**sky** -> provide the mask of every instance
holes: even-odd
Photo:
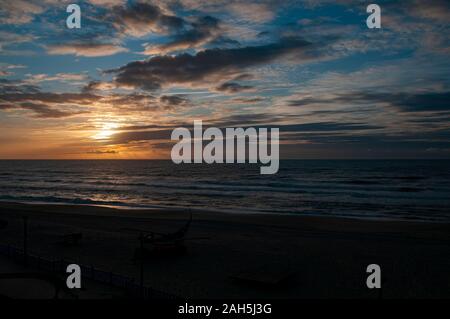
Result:
[[[175,127],[192,127],[194,120],[202,120],[205,126],[226,127],[280,128],[280,158],[374,158],[450,158],[450,2],[443,0],[375,1],[381,9],[381,29],[368,29],[366,7],[374,1],[326,0],[285,1],[185,0],[139,1],[113,0],[66,1],[61,0],[0,0],[0,159],[168,159],[174,142],[169,139]],[[66,8],[72,2],[81,7],[81,28],[68,29]]]

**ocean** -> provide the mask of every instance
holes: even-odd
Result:
[[[374,219],[434,221],[450,222],[450,161],[440,160],[281,160],[279,172],[275,175],[259,175],[259,165],[241,164],[174,164],[170,161],[148,160],[69,160],[65,161],[47,160],[1,160],[0,165],[0,201],[89,205],[100,205],[128,208],[176,207],[244,213],[266,213],[312,215]]]

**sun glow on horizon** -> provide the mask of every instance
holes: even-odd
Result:
[[[120,126],[116,123],[104,123],[102,127],[96,134],[92,136],[93,139],[98,140],[105,140],[109,139],[112,135],[116,133],[115,129],[116,129]]]

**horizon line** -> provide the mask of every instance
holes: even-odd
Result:
[[[81,159],[77,158],[71,159],[46,158],[40,159],[18,158],[0,158],[0,161],[173,161],[170,159],[165,158],[157,159],[159,158],[147,159],[129,159],[121,158],[117,159],[113,158],[101,158],[91,159],[87,158]],[[397,157],[395,158],[280,158],[280,160],[449,160],[450,157],[436,158],[427,158]],[[205,163],[190,163],[193,164],[205,164],[209,165],[214,164],[252,164],[252,163],[210,163],[212,164]],[[254,165],[259,163],[253,163]]]

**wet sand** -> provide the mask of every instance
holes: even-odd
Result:
[[[192,224],[189,230],[186,253],[178,256],[155,256],[145,262],[144,269],[145,284],[159,290],[189,298],[437,298],[450,297],[450,224],[414,222],[358,220],[354,219],[265,214],[232,214],[194,211]],[[189,217],[189,212],[181,210],[130,210],[85,206],[51,205],[31,205],[8,203],[0,203],[0,219],[8,221],[8,227],[0,232],[0,243],[21,246],[23,241],[23,225],[22,216],[29,216],[29,250],[34,253],[54,258],[67,258],[108,271],[139,278],[139,268],[133,260],[134,251],[139,244],[137,230],[172,232],[184,225]],[[366,287],[366,266],[374,262],[382,267],[382,290],[371,290]],[[60,244],[61,235],[74,232],[83,232],[83,239],[80,245],[67,247]],[[257,282],[237,279],[255,277]],[[275,284],[277,279],[287,278],[281,284]]]

